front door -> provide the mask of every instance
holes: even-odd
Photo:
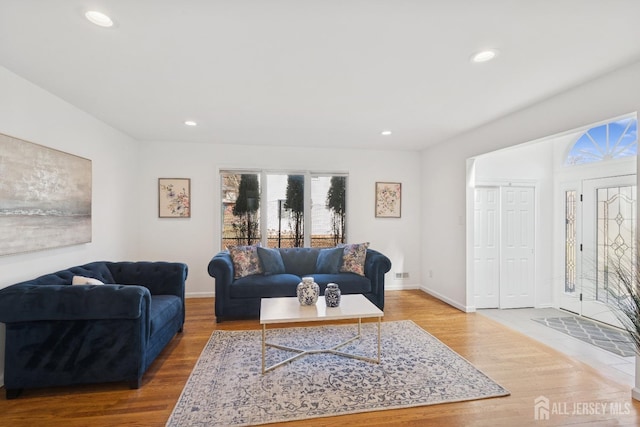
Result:
[[[632,273],[633,262],[636,258],[636,175],[623,176],[588,180],[583,181],[583,240],[582,263],[582,315],[616,326],[621,326],[609,306],[614,303],[620,282],[618,274],[620,270]]]

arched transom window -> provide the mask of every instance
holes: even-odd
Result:
[[[565,160],[565,165],[576,165],[599,162],[631,156],[637,155],[637,118],[625,118],[616,121],[593,127],[588,130],[578,139],[569,152]]]

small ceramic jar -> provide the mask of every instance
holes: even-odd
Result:
[[[298,300],[301,305],[313,305],[317,302],[319,294],[319,285],[315,282],[313,277],[303,277],[301,282],[297,285],[297,296]]]
[[[341,291],[336,283],[329,283],[325,291],[325,301],[327,307],[338,307],[340,303],[341,297]]]

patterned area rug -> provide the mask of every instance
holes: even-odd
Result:
[[[624,331],[612,327],[608,327],[599,323],[577,316],[567,316],[563,317],[541,318],[532,320],[603,349],[624,357],[630,357],[635,355],[635,348],[628,334]]]
[[[313,354],[302,357],[262,375],[261,370],[261,331],[214,331],[202,353],[166,426],[243,426],[331,416],[362,412],[480,399],[509,395],[508,391],[492,380],[451,349],[411,321],[382,322],[382,356],[381,365],[325,353]],[[267,341],[300,348],[323,348],[343,342],[357,332],[357,325],[335,325],[309,328],[267,329]],[[344,346],[340,350],[373,358],[377,357],[377,323],[363,323],[362,338]],[[291,352],[268,347],[266,364],[270,366],[289,357]]]

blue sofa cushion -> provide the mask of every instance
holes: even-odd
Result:
[[[301,280],[299,276],[288,274],[276,274],[278,275],[263,276],[257,275],[245,277],[234,281],[230,288],[230,298],[255,298],[278,297],[290,297],[296,295],[296,289]],[[311,275],[316,283],[320,286],[320,293],[323,294],[328,283],[337,283],[342,293],[346,294],[367,293],[371,292],[371,282],[369,278],[350,273],[341,273],[337,274],[315,274]]]
[[[320,287],[321,295],[324,295],[324,291],[328,283],[337,283],[342,293],[345,294],[367,293],[371,292],[371,280],[366,277],[351,273],[340,273],[338,274],[313,274],[314,280]]]
[[[268,276],[259,275],[249,276],[235,280],[230,287],[230,298],[252,298],[275,297],[288,297],[295,295],[297,286],[301,280],[299,276],[290,274],[277,274]]]
[[[331,248],[321,249],[319,252],[316,264],[315,272],[325,274],[338,274],[342,263],[344,249],[340,247],[341,248]]]
[[[173,295],[151,295],[150,316],[150,330],[152,337],[156,331],[167,325],[172,318],[182,313],[182,299]]]
[[[257,250],[260,261],[262,265],[263,273],[264,275],[281,274],[285,274],[285,268],[280,252],[276,249],[258,247]]]

